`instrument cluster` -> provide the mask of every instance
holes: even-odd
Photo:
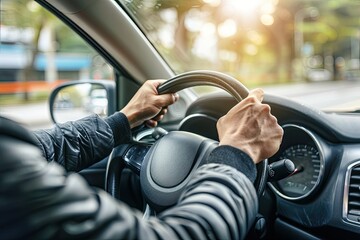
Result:
[[[303,127],[297,125],[289,124],[283,126],[284,132],[283,140],[279,150],[274,156],[269,159],[269,163],[270,163],[284,159],[289,159],[295,164],[295,171],[289,176],[278,181],[268,183],[270,187],[276,194],[285,199],[294,201],[308,198],[317,191],[323,179],[325,163],[322,149],[318,139],[314,133]]]

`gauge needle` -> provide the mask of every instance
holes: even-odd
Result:
[[[302,165],[298,165],[300,166],[297,166],[293,172],[293,173],[290,174],[290,176],[292,176],[301,172],[305,169],[304,168]]]

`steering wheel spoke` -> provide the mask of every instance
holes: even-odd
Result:
[[[123,170],[127,167],[138,176],[140,175],[141,166],[146,154],[149,150],[152,144],[141,143],[133,142],[135,143],[123,144],[118,146],[111,152],[107,166],[106,175],[105,190],[111,194],[115,198],[120,199],[120,180]]]
[[[151,146],[150,144],[141,144],[137,143],[130,146],[130,147],[125,154],[123,159],[127,167],[129,167],[132,171],[138,175],[140,175],[140,172],[143,161],[145,157]]]

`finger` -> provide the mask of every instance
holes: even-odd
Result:
[[[158,89],[156,88],[162,84],[162,83],[166,82],[166,80],[160,79],[156,79],[152,80],[148,80],[145,82],[155,87],[155,89]]]
[[[165,115],[166,114],[168,110],[167,107],[162,108],[161,111],[156,115]]]
[[[158,123],[156,122],[158,121],[152,120],[148,120],[145,122],[145,126],[146,125],[151,128],[152,128],[156,127]]]
[[[157,103],[158,103],[160,107],[166,107],[174,103],[178,100],[178,95],[176,94],[169,93],[171,94],[166,94],[158,95],[157,98]]]
[[[165,82],[167,81],[162,79],[157,79],[155,80],[147,80],[144,84],[144,85],[148,85],[152,90],[154,94],[158,94],[158,90],[157,90],[159,86]]]
[[[153,116],[152,120],[158,121],[162,120],[164,116],[167,112],[168,111],[167,107],[163,107],[165,108],[162,108],[158,114],[154,117]]]
[[[254,97],[260,101],[261,102],[263,101],[264,95],[264,91],[262,89],[258,88],[251,90],[249,93],[248,97]]]
[[[158,114],[158,115],[151,119],[152,120],[157,121],[161,121],[163,119],[164,115],[162,115]]]
[[[271,114],[271,109],[270,105],[266,104],[261,104],[260,107],[260,111],[263,113],[267,114]]]

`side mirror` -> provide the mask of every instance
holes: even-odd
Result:
[[[49,99],[50,114],[54,123],[63,123],[69,121],[73,121],[95,113],[102,117],[108,116],[112,114],[116,111],[115,90],[115,83],[111,81],[87,80],[89,81],[69,81],[55,88],[52,92]]]

